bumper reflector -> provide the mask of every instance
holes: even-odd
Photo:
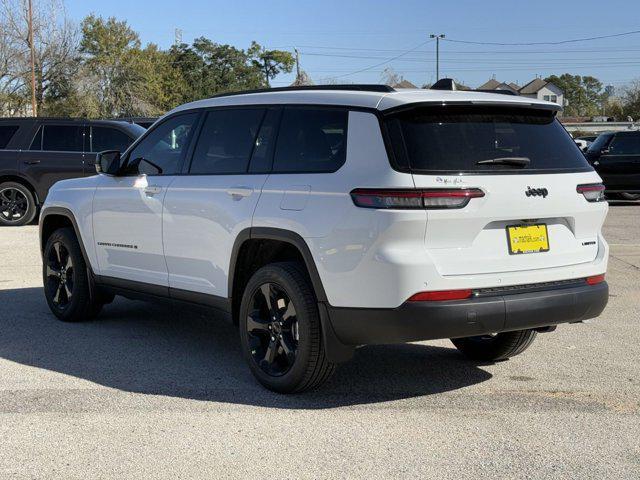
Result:
[[[601,274],[599,275],[591,276],[586,278],[586,283],[589,285],[596,285],[603,282],[605,279],[605,274]]]
[[[408,299],[408,301],[435,301],[456,300],[467,299],[472,296],[472,289],[465,289],[463,290],[456,290],[434,291],[420,292],[415,294]]]

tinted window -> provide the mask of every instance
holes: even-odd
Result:
[[[634,134],[617,134],[609,146],[609,155],[636,155],[640,154],[640,135]]]
[[[590,168],[584,157],[571,138],[555,118],[552,112],[541,110],[528,110],[517,108],[448,106],[418,108],[400,113],[387,120],[394,153],[399,165],[404,165],[414,171],[447,171],[456,172],[479,171],[494,172],[498,170],[533,170],[546,169],[561,170],[586,169]],[[524,158],[530,161],[525,167],[500,164],[478,164],[478,162],[512,157]]]
[[[228,109],[208,112],[195,149],[189,173],[202,174],[247,173],[250,156],[253,150],[260,123],[264,115],[264,109]]]
[[[109,127],[100,127],[94,126],[90,129],[92,130],[91,139],[91,152],[98,152],[108,150],[117,150],[123,153],[133,141],[127,134],[117,129]]]
[[[13,136],[18,129],[18,126],[0,125],[0,149],[4,149],[6,147]]]
[[[58,151],[83,152],[84,126],[78,125],[44,125],[42,150],[49,151]]]
[[[333,109],[288,108],[284,110],[277,141],[274,162],[274,172],[332,172],[341,167],[345,160],[346,152],[348,111]]]
[[[128,159],[127,171],[132,174],[167,175],[178,173],[183,155],[189,143],[193,125],[198,115],[196,112],[172,117],[154,128],[131,152]]]

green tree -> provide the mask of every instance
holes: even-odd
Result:
[[[80,44],[80,51],[84,57],[85,72],[95,79],[96,92],[99,100],[101,116],[115,116],[132,114],[134,102],[130,95],[135,88],[132,82],[140,79],[139,73],[135,71],[135,66],[132,60],[135,56],[131,51],[140,50],[140,41],[137,33],[130,28],[125,21],[119,21],[112,17],[105,19],[94,15],[90,15],[81,22],[82,38]]]
[[[183,44],[173,46],[169,52],[173,66],[181,72],[183,79],[181,90],[184,102],[209,97],[218,93],[259,88],[265,86],[260,70],[252,64],[246,51],[224,44],[218,44],[207,38],[201,37],[194,40],[192,45]]]
[[[279,50],[268,50],[258,44],[254,40],[248,50],[249,55],[253,65],[261,71],[266,85],[270,86],[270,80],[274,78],[280,73],[290,73],[295,65],[295,61],[294,57],[290,52]]]
[[[627,117],[632,117],[637,122],[640,118],[640,79],[632,81],[628,86],[624,88],[622,96],[623,110],[623,115],[625,117],[620,120],[626,121]]]
[[[591,76],[570,75],[568,72],[559,76],[551,75],[544,80],[553,83],[562,89],[568,104],[564,112],[566,116],[590,116],[597,115],[601,110],[604,95],[602,91],[603,85],[599,80]]]

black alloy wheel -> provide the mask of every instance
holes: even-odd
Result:
[[[18,224],[26,217],[30,209],[30,203],[25,193],[18,189],[13,187],[7,187],[0,190],[0,215],[6,224]]]
[[[253,359],[263,372],[271,376],[281,376],[285,374],[292,368],[297,354],[299,338],[298,321],[294,304],[284,289],[275,283],[263,283],[253,292],[250,302],[250,308],[246,321],[246,329]]]
[[[52,247],[49,251],[46,260],[46,281],[45,286],[48,295],[56,309],[62,312],[68,307],[73,298],[74,283],[75,271],[72,258],[69,251],[61,242],[58,241],[53,243]]]
[[[268,264],[258,269],[251,277],[243,290],[238,316],[241,350],[252,373],[261,384],[271,390],[282,393],[300,392],[318,387],[328,379],[335,369],[335,364],[328,360],[324,347],[318,302],[305,266],[298,262],[287,261]]]

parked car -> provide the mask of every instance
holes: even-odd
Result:
[[[586,158],[602,178],[608,195],[621,197],[627,200],[640,200],[640,130],[634,131],[627,131],[603,133],[595,140],[586,152]]]
[[[56,181],[95,174],[94,161],[96,152],[103,150],[118,149],[124,150],[146,130],[135,124],[119,121],[43,118],[0,118],[0,225],[23,225],[32,221],[39,207],[45,199],[49,189]]]
[[[552,331],[558,323],[573,323],[598,316],[607,304],[608,286],[604,279],[609,250],[600,230],[608,209],[601,180],[555,117],[558,105],[529,98],[476,92],[432,90],[396,91],[389,87],[348,85],[283,89],[224,96],[182,105],[159,120],[124,153],[115,151],[98,154],[97,176],[59,182],[53,187],[42,210],[40,224],[45,295],[51,311],[62,321],[79,321],[95,316],[115,295],[185,302],[221,310],[239,325],[241,349],[251,371],[263,385],[278,392],[295,392],[318,386],[330,376],[336,364],[350,358],[356,346],[448,338],[467,357],[484,361],[504,360],[527,349],[538,332]]]

